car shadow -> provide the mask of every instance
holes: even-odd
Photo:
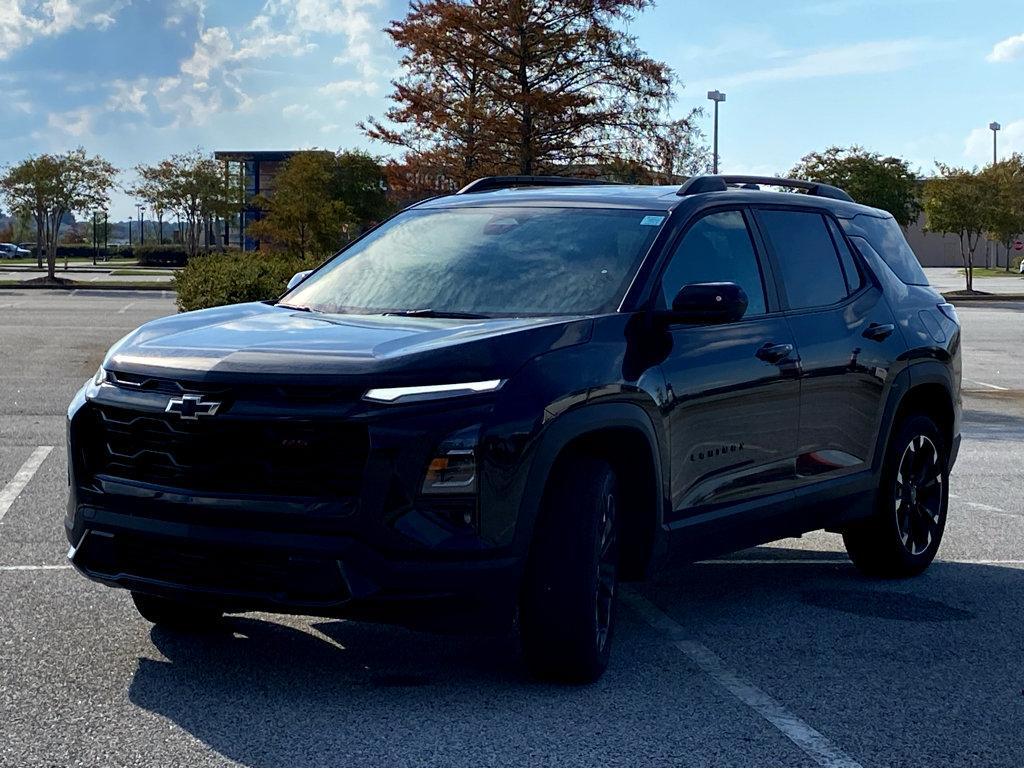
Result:
[[[544,685],[528,678],[513,637],[446,636],[349,621],[231,617],[222,632],[202,635],[176,634],[154,628],[150,637],[160,658],[141,658],[128,695],[135,705],[165,717],[229,759],[247,765],[495,765],[653,763],[756,763],[758,745],[752,735],[738,736],[735,716],[725,733],[706,703],[665,733],[656,722],[676,719],[709,683],[670,642],[624,605],[612,665],[602,681],[588,687]],[[678,568],[637,589],[740,676],[799,712],[864,765],[1018,765],[1024,756],[1024,681],[1019,638],[1024,607],[1024,570],[997,565],[938,562],[921,577],[901,582],[863,578],[840,553],[762,547],[719,561]],[[653,742],[660,739],[677,751],[663,754]]]

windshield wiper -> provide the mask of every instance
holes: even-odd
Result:
[[[487,319],[491,316],[480,314],[452,311],[443,311],[426,308],[422,309],[405,310],[385,312],[381,315],[388,316],[415,317],[444,318],[469,319]]]
[[[275,306],[291,310],[299,311],[304,312],[313,312],[312,308],[308,307],[309,306],[294,305],[283,303],[277,303]]]

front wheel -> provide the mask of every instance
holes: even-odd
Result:
[[[869,575],[889,577],[905,577],[917,575],[926,569],[934,559],[944,531],[948,501],[948,450],[936,425],[929,417],[914,414],[903,421],[891,441],[887,451],[873,516],[848,528],[844,533],[844,542],[851,559],[860,570]]]
[[[573,456],[559,463],[546,494],[527,568],[521,601],[520,630],[525,659],[530,671],[537,677],[575,683],[588,683],[600,677],[608,665],[613,631],[618,582],[619,491],[615,472],[605,460],[587,456]]]

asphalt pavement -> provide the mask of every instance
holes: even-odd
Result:
[[[0,752],[2,765],[855,765],[1024,765],[1024,671],[1021,639],[1024,590],[1024,357],[1020,355],[1024,304],[994,303],[958,307],[964,329],[964,444],[952,480],[949,522],[937,563],[919,579],[895,582],[862,578],[847,561],[838,535],[818,533],[671,571],[631,591],[623,604],[611,667],[602,681],[584,688],[539,684],[527,678],[514,638],[444,636],[355,622],[256,614],[231,618],[221,634],[188,636],[157,631],[135,614],[127,593],[94,585],[66,567],[62,515],[67,493],[63,413],[74,391],[95,371],[107,346],[145,320],[175,312],[169,293],[0,291]]]

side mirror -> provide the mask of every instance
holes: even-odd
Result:
[[[302,282],[311,274],[312,270],[306,270],[294,274],[287,284],[287,290],[291,290]]]
[[[706,325],[735,322],[744,316],[748,305],[748,298],[745,292],[739,285],[729,282],[687,284],[681,288],[674,298],[671,311],[667,314],[671,323],[699,324]]]

